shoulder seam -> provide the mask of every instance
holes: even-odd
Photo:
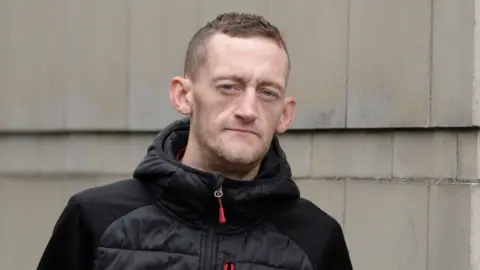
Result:
[[[118,220],[135,211],[142,208],[150,206],[155,204],[155,202],[146,202],[146,203],[133,208],[126,212],[110,222],[101,233],[101,236],[97,244],[97,248],[102,246],[99,245],[102,241],[104,237],[105,233],[112,225],[114,223]]]
[[[149,191],[144,185],[140,185],[140,189],[150,198],[137,205],[129,209],[125,212],[114,218],[109,222],[104,225],[101,230],[100,230],[93,225],[97,222],[86,213],[85,204],[88,204],[92,202],[91,200],[84,200],[81,196],[86,190],[71,196],[69,202],[79,207],[81,212],[80,211],[80,216],[84,221],[85,223],[96,236],[95,239],[95,248],[99,247],[102,240],[106,231],[110,228],[113,223],[127,215],[132,212],[136,210],[156,203],[155,199]],[[132,178],[124,181],[136,180]],[[87,190],[93,190],[93,187]],[[117,182],[118,185],[121,181]]]
[[[312,259],[303,247],[294,239],[288,234],[282,230],[279,229],[273,222],[269,221],[267,222],[280,233],[285,236],[297,246],[300,250],[302,250],[306,257],[307,257],[311,267],[311,269],[316,269],[313,264]]]

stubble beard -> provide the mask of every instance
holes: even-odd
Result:
[[[210,136],[208,132],[201,130],[196,135],[198,139],[199,145],[205,152],[208,159],[208,163],[214,167],[221,169],[233,169],[246,170],[258,164],[264,156],[266,150],[264,146],[260,149],[256,149],[252,146],[242,148],[240,145],[233,146],[229,145],[229,142],[220,137]]]

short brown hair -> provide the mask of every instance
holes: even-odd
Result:
[[[216,33],[221,33],[233,37],[264,37],[275,41],[280,47],[284,49],[288,58],[288,53],[285,42],[279,30],[262,16],[258,15],[245,13],[230,12],[218,15],[215,19],[206,24],[196,32],[189,42],[186,54],[184,66],[184,75],[194,79],[196,73],[202,65],[206,64],[207,54],[207,44],[210,38]]]

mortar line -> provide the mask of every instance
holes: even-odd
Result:
[[[309,172],[309,176],[313,176],[313,168],[314,164],[313,160],[314,154],[314,143],[315,133],[313,132],[311,132],[308,137],[310,141],[309,144],[310,144],[309,155]]]
[[[393,131],[390,136],[391,144],[391,151],[390,156],[391,154],[390,171],[390,179],[393,179],[394,177],[394,170],[395,148],[395,131]]]
[[[126,64],[125,71],[125,84],[126,90],[125,88],[126,94],[125,92],[126,97],[125,106],[125,114],[124,116],[126,129],[128,130],[131,126],[130,119],[131,97],[130,99],[130,86],[132,67],[131,65],[132,63],[131,59],[132,55],[132,47],[133,49],[132,42],[133,44],[132,37],[132,31],[133,27],[132,24],[133,18],[132,20],[133,12],[133,1],[128,1],[127,10],[127,46],[125,64]]]
[[[201,0],[194,0],[195,10],[195,24],[194,31],[196,31],[202,26],[201,23],[201,7],[202,5]],[[194,34],[193,32],[192,35]],[[183,75],[185,75],[184,73]]]
[[[268,14],[269,18],[267,19],[272,20],[273,20],[272,9],[273,9],[272,5],[273,6],[272,0],[269,0],[269,10]]]
[[[427,194],[427,219],[426,224],[427,228],[426,245],[426,269],[429,270],[430,270],[429,263],[429,252],[430,247],[429,243],[430,243],[429,239],[430,233],[430,201],[431,185],[428,185]]]
[[[429,108],[429,113],[428,126],[432,126],[432,117],[433,113],[432,112],[432,96],[433,90],[432,92],[433,86],[433,53],[434,45],[433,41],[434,35],[434,0],[430,0],[430,37],[429,43],[430,41],[429,48],[430,49],[429,56]]]
[[[61,104],[61,130],[67,129],[68,125],[68,110],[66,105],[65,105],[68,101],[69,97],[66,96],[69,94],[62,90],[61,94],[61,99],[64,104]],[[65,65],[63,71],[62,69],[62,74],[65,76],[67,68],[66,68],[68,60],[67,53],[69,46],[69,42],[64,39],[62,54],[63,60],[61,65]],[[64,25],[61,31],[65,31],[64,38],[68,36],[69,19],[69,12],[67,11],[65,15],[62,19]],[[6,29],[9,29],[8,20],[6,17],[5,25]],[[5,88],[7,91],[8,96],[8,90],[7,79],[5,83]],[[8,65],[9,60],[5,58],[6,62],[6,65]],[[67,3],[67,10],[70,10],[70,5],[69,7]],[[8,78],[8,74],[5,74],[5,78]],[[9,0],[4,4],[8,5]],[[5,5],[6,10],[10,9]],[[6,72],[8,72],[8,66],[6,68]],[[7,36],[4,38],[8,38]],[[8,58],[8,53],[7,56]]]
[[[459,157],[460,153],[459,148],[460,142],[459,144],[460,138],[459,140],[460,135],[458,131],[456,133],[456,165],[455,178],[458,179],[460,178],[459,167],[460,159]]]
[[[343,176],[335,177],[297,176],[293,176],[292,179],[296,181],[297,180],[313,180],[330,181],[334,181],[341,182],[339,181],[366,182],[371,182],[394,183],[418,183],[441,184],[459,184],[457,185],[466,184],[480,184],[480,179],[457,179],[454,177],[437,178],[427,177],[418,178],[410,177],[381,177],[369,176],[365,177]]]
[[[342,221],[342,225],[345,231],[346,227],[346,220],[347,214],[346,216],[347,208],[347,180],[342,181],[344,182],[343,194],[344,194],[343,202],[344,204],[343,208]]]

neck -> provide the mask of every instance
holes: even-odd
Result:
[[[231,179],[242,180],[253,180],[258,173],[261,164],[257,164],[253,166],[249,165],[243,166],[236,164],[229,164],[226,162],[221,162],[220,158],[209,155],[205,153],[198,148],[195,143],[188,143],[184,154],[181,160],[181,163],[188,166],[205,172],[214,173],[220,174]]]

